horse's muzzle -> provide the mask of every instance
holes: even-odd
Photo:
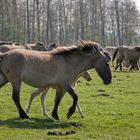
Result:
[[[106,85],[111,84],[111,80],[107,81],[102,82]]]

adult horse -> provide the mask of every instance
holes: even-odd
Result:
[[[103,49],[109,52],[110,52],[110,53],[113,57],[113,55],[117,47],[113,46],[108,46]]]
[[[14,50],[4,53],[0,53],[0,64],[2,72],[7,79],[7,82],[10,82],[12,87],[12,98],[18,110],[20,117],[24,119],[29,117],[24,111],[20,103],[20,91],[22,80],[29,85],[34,86],[32,87],[40,88],[40,90],[44,90],[48,87],[53,86],[57,86],[58,91],[63,90],[67,91],[71,96],[73,100],[72,106],[68,109],[67,118],[71,117],[75,111],[76,106],[78,99],[78,97],[75,91],[72,87],[72,83],[80,73],[88,70],[94,67],[98,74],[102,79],[104,84],[110,84],[112,79],[111,71],[108,62],[109,60],[107,56],[101,52],[98,48],[98,44],[95,42],[85,41],[71,47],[64,48],[60,47],[50,52],[42,52],[22,50]],[[56,113],[59,101],[59,98],[57,98],[55,110],[53,110],[54,114]]]
[[[0,42],[0,46],[3,45],[12,45],[12,43],[11,42],[1,41]]]
[[[5,52],[15,49],[25,49],[29,50],[42,51],[46,51],[46,48],[44,44],[40,42],[35,43],[37,44],[26,44],[22,45],[18,44],[9,44],[1,45],[0,48],[0,52]]]
[[[48,117],[49,117],[49,116],[46,109],[45,104],[45,99],[48,92],[49,88],[46,88],[42,93],[39,89],[32,93],[30,97],[29,101],[26,107],[26,113],[29,113],[32,102],[35,97],[41,94],[40,99],[41,97],[41,104],[42,110],[42,114]],[[92,79],[88,72],[86,71],[78,75],[78,77],[73,81],[72,86],[74,88],[79,77],[83,77],[85,80],[89,81],[93,80]],[[46,47],[48,52],[49,51],[50,51],[58,47],[56,43],[52,43],[50,44]],[[77,102],[77,110],[81,116],[82,117],[84,118],[84,114],[82,110],[81,109],[81,108]],[[63,95],[64,97],[65,91],[60,92],[62,93],[58,93],[61,95],[61,99],[59,100],[62,100]],[[54,118],[58,120],[59,120],[58,115],[56,115],[54,116],[52,112],[52,116],[55,117],[57,116],[57,118]],[[56,95],[55,99],[56,99],[58,95],[57,91],[56,90]],[[51,88],[55,88],[57,87],[53,87]],[[63,47],[65,46],[60,46]]]
[[[113,64],[116,57],[117,55],[116,64],[115,71],[119,66],[121,71],[122,69],[122,64],[123,60],[124,60],[129,63],[130,66],[131,64],[130,70],[135,69],[133,68],[138,67],[137,64],[137,63],[140,58],[140,47],[136,46],[130,46],[132,47],[128,46],[121,46],[117,48],[113,55],[112,62]]]
[[[15,44],[10,44],[6,42],[2,42],[1,40],[1,44],[3,44],[3,46],[0,46],[0,52],[5,52],[15,49],[24,49],[29,50],[44,51],[49,51],[57,47],[58,47],[56,43],[52,43],[47,46],[44,46],[44,44],[40,42],[38,42],[35,44],[26,44],[22,45],[18,44],[13,43]],[[42,97],[46,98],[43,96],[41,96],[41,99],[42,111],[44,115],[48,116],[48,114],[45,108],[45,104],[44,102],[45,98],[44,100]],[[90,75],[87,73],[89,72],[85,72],[81,74],[82,77],[88,81],[92,80],[91,79]],[[5,84],[7,81],[7,80],[1,72],[0,73],[0,81],[1,85]],[[79,105],[77,103],[77,109],[79,113],[82,116],[80,117],[84,117],[84,115]],[[37,94],[39,90],[38,90],[33,93],[36,93],[32,95],[31,96],[32,101],[34,96],[35,98],[35,94],[37,96]],[[28,105],[28,108],[26,109],[28,113],[28,111],[30,106],[29,106],[31,103],[30,104],[31,100]]]

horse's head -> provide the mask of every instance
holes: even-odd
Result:
[[[58,47],[56,43],[52,43],[50,44],[46,47],[47,52],[48,51],[50,51]]]
[[[101,52],[101,56],[99,60],[95,63],[95,69],[98,74],[102,79],[104,84],[107,85],[105,84],[110,84],[112,80],[112,76],[109,64],[108,62],[110,61],[110,57],[106,54],[107,53]]]
[[[94,67],[96,71],[103,81],[104,84],[110,84],[112,79],[112,76],[110,68],[108,62],[109,64],[110,58],[111,60],[110,54],[109,52],[102,50],[100,50],[100,45],[98,43],[90,41],[82,41],[81,43],[83,46],[82,51],[83,49],[83,51],[87,56],[88,58],[89,56],[90,65],[94,65],[91,67]]]

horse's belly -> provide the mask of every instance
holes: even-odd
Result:
[[[27,84],[37,88],[46,87],[46,85],[50,85],[49,84],[47,80],[47,77],[46,77],[42,75],[24,75],[23,77],[23,81]],[[51,80],[50,83],[51,85]]]

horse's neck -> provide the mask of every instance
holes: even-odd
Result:
[[[75,55],[75,62],[74,60],[75,65],[75,69],[78,74],[88,70],[92,68],[94,68],[94,62],[91,63],[90,61],[91,61],[90,57],[86,56],[77,55],[76,57]]]

